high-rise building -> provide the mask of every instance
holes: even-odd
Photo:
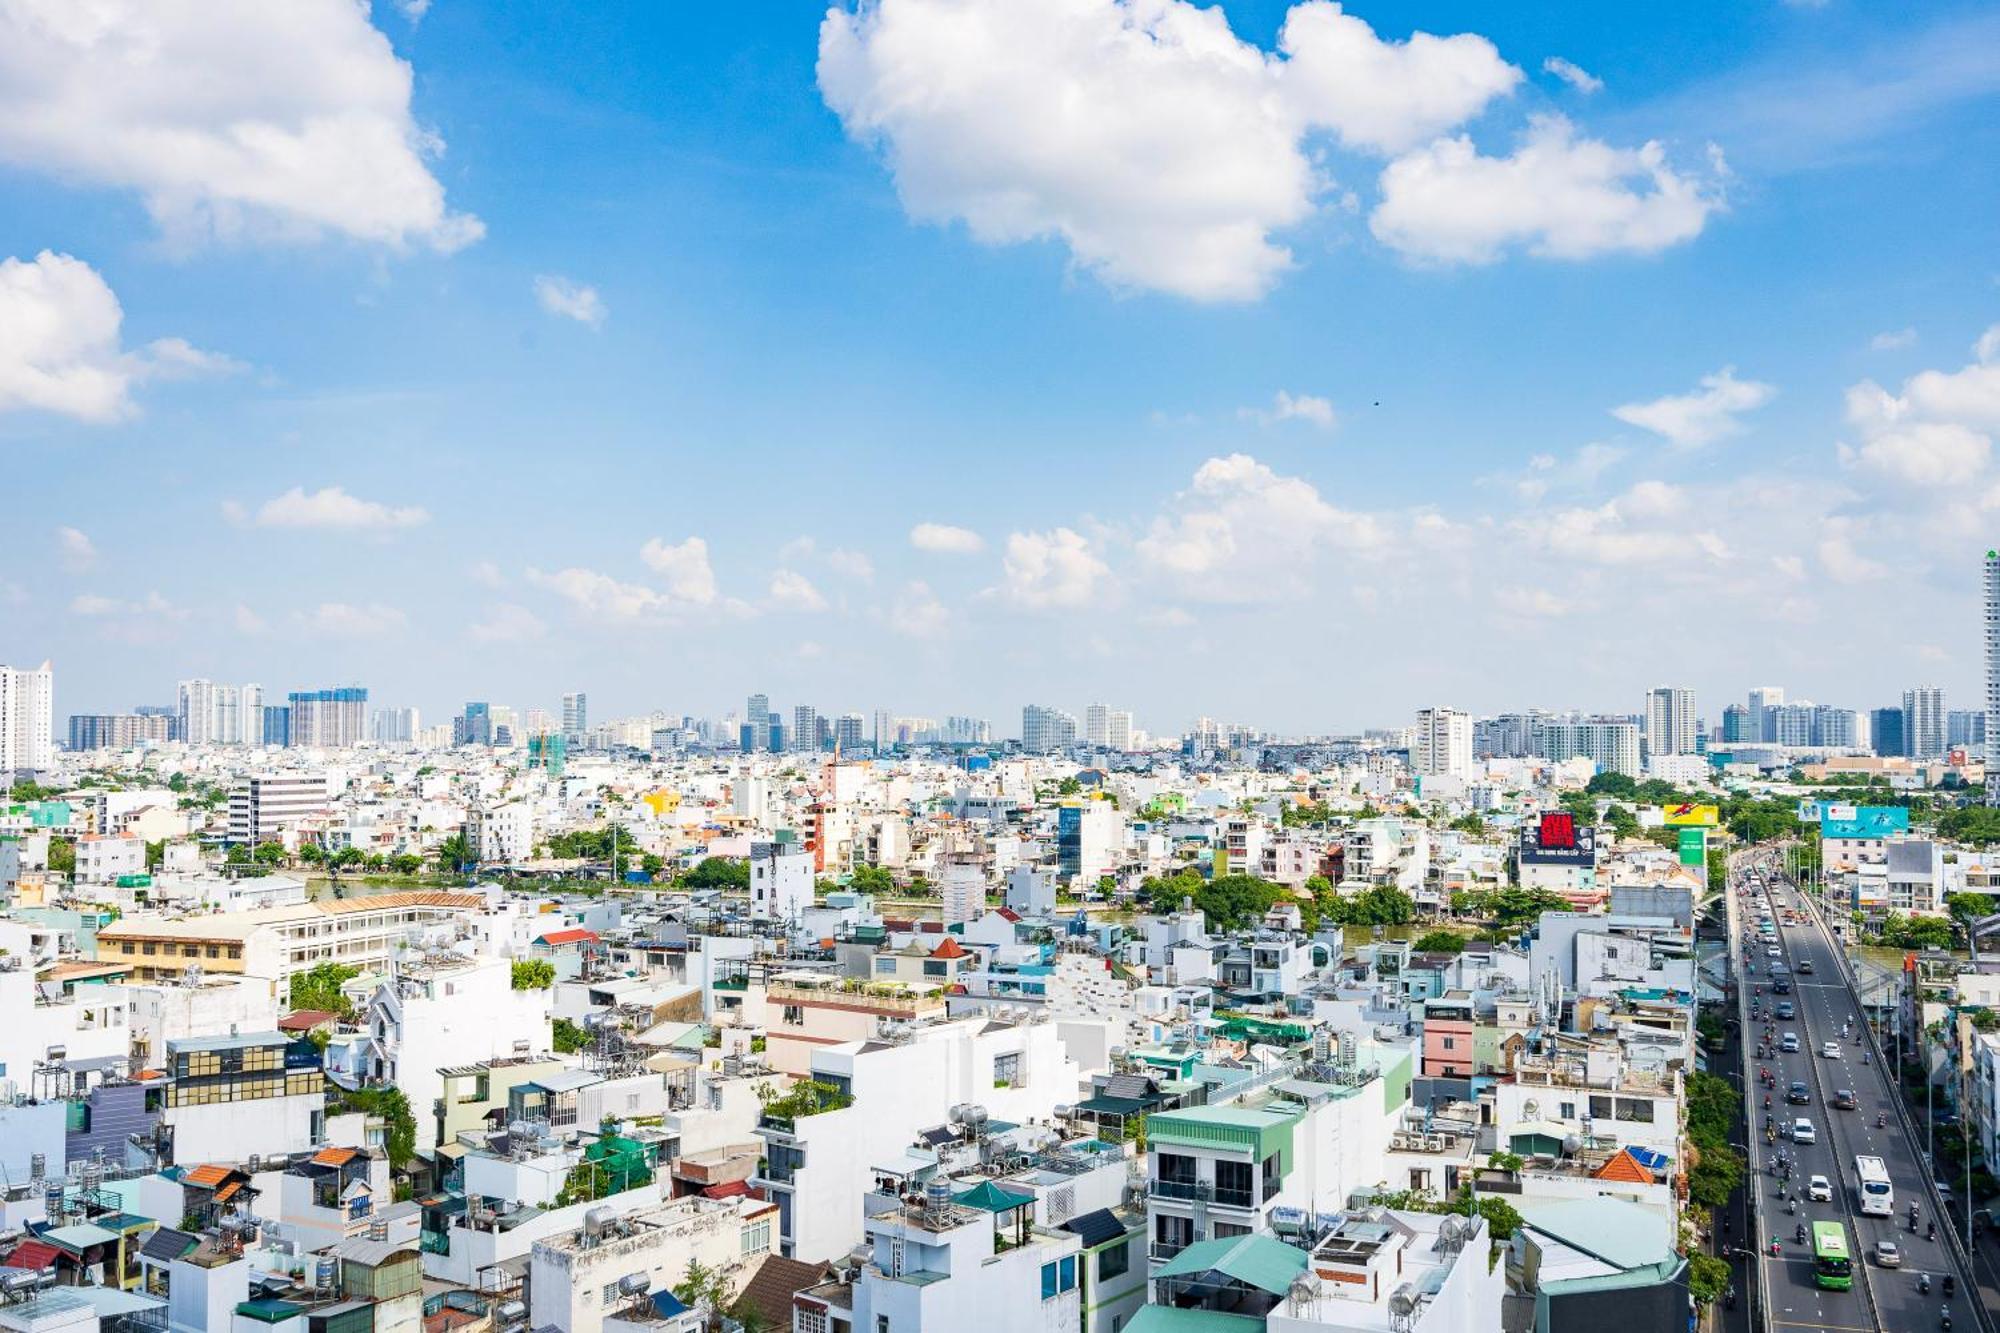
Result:
[[[879,709],[874,712],[872,721],[873,731],[873,744],[877,753],[884,753],[896,744],[894,716],[887,710]]]
[[[1984,560],[1984,592],[1986,693],[1985,756],[1990,767],[2000,755],[2000,550],[1989,549]],[[2000,773],[1988,780],[1988,802],[1993,803],[2000,790]]]
[[[73,752],[129,748],[144,743],[164,743],[173,739],[174,719],[168,716],[132,714],[110,715],[71,715],[68,721],[68,749]]]
[[[453,722],[453,741],[455,746],[474,745],[490,746],[493,742],[493,725],[490,705],[482,701],[473,701],[465,704],[463,711]]]
[[[414,708],[387,708],[375,710],[371,717],[370,735],[373,741],[384,744],[413,743],[421,730],[420,711]]]
[[[1534,728],[1538,715],[1532,712],[1503,714],[1476,722],[1474,730],[1474,751],[1479,756],[1507,758],[1528,756],[1534,753]]]
[[[864,748],[865,742],[864,734],[865,720],[860,713],[843,713],[835,722],[833,740],[835,748],[844,756],[856,754]]]
[[[1765,709],[1765,740],[1780,745],[1794,747],[1811,747],[1814,743],[1814,724],[1815,706],[1809,700],[1777,704]]]
[[[1755,734],[1745,739],[1769,741],[1774,739],[1768,715],[1769,710],[1785,702],[1785,689],[1779,686],[1766,686],[1751,689],[1748,693],[1748,709],[1756,728]]]
[[[263,710],[262,729],[262,743],[266,746],[286,747],[291,744],[292,708],[288,705],[267,705]]]
[[[1420,776],[1470,778],[1473,771],[1473,721],[1470,714],[1447,707],[1432,707],[1419,710],[1410,749],[1411,770]]]
[[[1641,775],[1638,726],[1629,718],[1597,717],[1584,719],[1538,718],[1535,730],[1535,752],[1554,763],[1580,757],[1590,759],[1600,772],[1616,772],[1637,778]]]
[[[1953,749],[1964,747],[1970,756],[1976,758],[1984,755],[1986,743],[1986,725],[1987,715],[1984,711],[1956,709],[1947,713],[1947,746]]]
[[[1812,712],[1812,744],[1819,747],[1853,749],[1862,745],[1860,716],[1855,710],[1829,705],[1814,705]]]
[[[1092,703],[1087,705],[1084,716],[1083,737],[1085,744],[1094,749],[1103,749],[1109,747],[1109,723],[1110,709],[1104,703]]]
[[[793,748],[802,752],[816,751],[819,747],[820,720],[815,706],[800,703],[794,707],[793,722],[791,734]]]
[[[1022,749],[1030,753],[1044,754],[1070,749],[1077,741],[1077,723],[1074,716],[1060,709],[1031,704],[1024,706],[1022,717]]]
[[[1730,704],[1723,711],[1721,725],[1721,741],[1727,744],[1736,744],[1759,739],[1755,732],[1755,720],[1749,709],[1743,704]]]
[[[1870,720],[1871,742],[1874,753],[1878,756],[1887,757],[1905,756],[1909,753],[1904,711],[1898,707],[1871,709]]]
[[[213,681],[198,678],[178,682],[179,733],[184,743],[191,745],[214,744],[217,740],[217,719],[216,686]]]
[[[239,741],[244,745],[257,746],[262,744],[263,728],[263,714],[265,707],[264,690],[261,684],[251,683],[241,687],[239,698]]]
[[[1921,760],[1934,759],[1943,756],[1946,750],[1945,696],[1941,687],[1921,686],[1904,691],[1903,710],[1905,717],[1905,737],[1909,756]]]
[[[1186,739],[1190,747],[1197,753],[1212,752],[1220,746],[1221,730],[1218,723],[1212,718],[1204,716],[1196,719]]]
[[[52,712],[52,664],[46,661],[37,668],[22,669],[0,666],[0,779],[22,770],[42,771],[54,767],[55,757]]]
[[[283,832],[328,811],[328,781],[324,774],[283,773],[247,776],[229,795],[227,840],[241,844],[255,844],[276,840]]]
[[[579,744],[588,727],[586,693],[580,691],[563,694],[561,701],[561,731],[567,743],[573,746]]]
[[[289,743],[294,746],[324,748],[348,748],[361,744],[366,735],[367,689],[350,686],[289,693]]]
[[[1128,710],[1112,710],[1107,717],[1107,748],[1119,752],[1130,752],[1134,747],[1134,714]]]
[[[1649,754],[1653,756],[1696,754],[1699,728],[1695,714],[1694,690],[1678,687],[1660,686],[1649,690],[1646,702],[1646,742]]]
[[[992,730],[990,722],[986,719],[963,715],[954,715],[946,717],[942,738],[948,744],[990,744],[992,740]]]
[[[746,752],[768,751],[774,748],[770,725],[771,718],[768,695],[751,693],[747,701],[745,716],[746,742],[743,747]]]

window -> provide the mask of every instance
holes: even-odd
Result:
[[[1251,1163],[1219,1160],[1215,1163],[1214,1196],[1217,1203],[1225,1206],[1248,1207],[1254,1204],[1254,1178]]]
[[[1575,1103],[1568,1101],[1559,1102],[1559,1119],[1570,1120],[1576,1118]]]
[[[1613,1100],[1610,1096],[1592,1095],[1589,1099],[1590,1115],[1596,1119],[1609,1119],[1613,1117]]]
[[[1098,1254],[1097,1277],[1100,1282],[1125,1274],[1130,1267],[1129,1242],[1121,1241],[1102,1249]]]
[[[800,1308],[796,1311],[797,1329],[798,1333],[828,1333],[827,1315],[825,1311]]]
[[[879,1313],[876,1317],[876,1333],[890,1333],[890,1319],[888,1315]]]
[[[1250,1234],[1251,1228],[1246,1225],[1218,1222],[1212,1226],[1212,1238],[1231,1238]]]
[[[771,1247],[771,1222],[767,1219],[742,1229],[740,1253],[745,1256],[767,1254]]]
[[[1456,1038],[1447,1036],[1442,1039],[1442,1048],[1447,1051],[1456,1049]]]
[[[605,1307],[610,1307],[615,1303],[618,1297],[618,1285],[615,1281],[604,1285],[601,1295],[601,1304]]]
[[[781,1020],[784,1024],[791,1026],[803,1026],[805,1021],[803,1015],[803,1008],[799,1005],[784,1005],[782,1009]]]
[[[1059,1260],[1043,1265],[1041,1271],[1041,1296],[1044,1301],[1050,1300],[1061,1294],[1074,1290],[1076,1286],[1077,1265],[1076,1256],[1067,1256]]]
[[[1619,1098],[1617,1109],[1617,1118],[1622,1121],[1649,1123],[1654,1122],[1654,1105],[1649,1099],[1635,1098]]]
[[[995,1087],[1021,1087],[1020,1072],[1020,1055],[1017,1051],[995,1055],[993,1061],[993,1079]]]

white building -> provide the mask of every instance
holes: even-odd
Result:
[[[1587,758],[1601,772],[1613,772],[1635,777],[1641,776],[1638,727],[1629,719],[1600,717],[1585,719],[1537,718],[1534,727],[1534,745],[1540,757],[1559,763],[1575,758]]]
[[[1646,702],[1646,741],[1649,753],[1654,756],[1694,754],[1696,750],[1699,730],[1695,713],[1695,694],[1691,688],[1660,686],[1649,690]]]
[[[765,920],[797,920],[812,905],[814,894],[813,857],[801,842],[794,841],[753,842],[750,852],[750,900],[753,917]]]
[[[1909,756],[1921,760],[1940,758],[1946,751],[1947,728],[1944,691],[1934,686],[1921,686],[1904,691],[1903,706],[1906,749]]]
[[[536,837],[535,807],[527,801],[517,800],[491,807],[474,809],[469,820],[469,839],[480,862],[504,865],[525,862],[533,856]]]
[[[124,876],[140,875],[146,871],[146,850],[144,838],[99,834],[86,834],[75,844],[75,881],[80,884],[109,884]]]
[[[48,770],[55,765],[52,719],[52,664],[46,660],[39,668],[23,669],[0,666],[0,779],[20,770]]]
[[[1473,772],[1473,724],[1470,714],[1446,707],[1431,707],[1419,710],[1410,749],[1411,768],[1418,776],[1470,778]]]
[[[773,1248],[777,1207],[765,1201],[741,1196],[721,1200],[691,1195],[654,1208],[620,1215],[609,1208],[587,1214],[584,1227],[534,1243],[529,1263],[530,1327],[559,1329],[566,1333],[602,1333],[608,1320],[643,1303],[647,1320],[653,1317],[650,1296],[683,1282],[693,1264],[719,1274],[735,1291]]]
[[[251,845],[283,839],[283,835],[305,822],[329,812],[327,775],[315,773],[273,773],[249,775],[232,791],[229,800],[228,841]]]

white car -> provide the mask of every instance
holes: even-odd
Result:
[[[1781,1037],[1780,1048],[1784,1053],[1797,1053],[1800,1049],[1799,1039],[1795,1033],[1787,1032]]]
[[[1822,1044],[1820,1053],[1822,1057],[1839,1059],[1842,1055],[1842,1049],[1838,1041],[1827,1041]]]
[[[1791,1138],[1793,1142],[1801,1144],[1816,1144],[1816,1129],[1812,1122],[1807,1119],[1801,1118],[1794,1121],[1791,1132]]]
[[[1782,957],[1782,951],[1777,945],[1769,945],[1766,950],[1766,957],[1776,959]]]

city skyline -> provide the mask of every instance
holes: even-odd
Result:
[[[1477,713],[1524,701],[1620,710],[1659,677],[1719,700],[1758,675],[1868,709],[1922,680],[1973,699],[1982,650],[1961,619],[1989,545],[2000,305],[1991,280],[2000,18],[1970,5],[1870,14],[1833,6],[1710,7],[1700,22],[1639,12],[1582,32],[1521,12],[1457,21],[1424,5],[1314,6],[1077,3],[1039,25],[985,3],[986,46],[945,42],[932,0],[894,0],[862,10],[785,4],[729,16],[625,9],[577,26],[531,5],[272,8],[219,47],[170,14],[128,15],[215,95],[192,108],[138,72],[119,106],[78,95],[0,149],[0,314],[24,335],[0,351],[0,436],[23,521],[0,586],[0,660],[61,663],[61,713],[130,708],[164,675],[273,682],[355,680],[435,714],[463,696],[544,698],[586,680],[604,714],[726,701],[753,663],[774,697],[1005,716],[1024,698],[1118,697],[1142,717],[1256,716],[1273,729],[1350,729],[1441,701]],[[1201,14],[1218,52],[1284,90],[1282,114],[1219,84],[1201,135],[1152,144],[1199,62],[1177,24]],[[167,129],[212,144],[248,122],[308,157],[255,195],[203,154],[150,162],[140,145]],[[17,57],[102,87],[107,47],[3,31]],[[995,139],[996,106],[1049,104],[1042,80],[1068,78],[1102,134],[1006,116]],[[309,13],[322,57],[353,77],[274,99]],[[1408,87],[1448,50],[1462,80],[1428,101],[1367,82],[1369,61],[1403,62]],[[1202,201],[1104,191],[1159,152]],[[295,137],[311,117],[344,109],[371,131],[339,152]],[[1065,71],[1063,36],[1108,52],[1098,68]],[[1120,119],[1122,85],[1162,99]],[[1547,648],[1568,643],[1563,681],[1546,681]]]

